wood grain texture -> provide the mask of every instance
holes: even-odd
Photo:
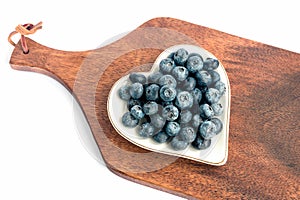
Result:
[[[15,47],[10,60],[11,66],[15,69],[37,72],[51,76],[65,85],[79,102],[85,114],[93,134],[107,166],[111,171],[127,179],[168,192],[191,199],[300,199],[300,89],[300,55],[295,53],[238,37],[197,25],[171,18],[156,18],[147,22],[123,38],[107,46],[98,49],[82,52],[66,52],[48,48],[28,39],[29,54],[23,54],[19,44]],[[216,56],[223,64],[227,72],[231,85],[231,106],[229,148],[229,155],[227,163],[220,167],[214,167],[189,160],[147,151],[130,143],[116,133],[110,123],[107,114],[106,104],[109,91],[116,80],[132,71],[147,71],[160,53],[170,46],[183,43],[195,44],[205,48]]]

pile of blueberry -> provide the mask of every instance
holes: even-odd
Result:
[[[188,54],[187,50],[180,48],[161,61],[159,65],[159,71],[151,73],[147,78],[142,74],[136,73],[132,73],[128,76],[132,84],[122,86],[119,90],[119,94],[120,98],[127,101],[127,106],[129,111],[122,116],[122,122],[124,126],[133,128],[139,125],[139,129],[138,134],[143,137],[150,137],[159,143],[168,142],[174,150],[181,150],[186,149],[191,143],[194,148],[201,150],[208,148],[211,144],[211,138],[220,133],[223,127],[221,120],[216,117],[223,113],[223,107],[219,101],[226,91],[226,86],[220,79],[219,73],[215,71],[219,65],[219,60],[212,58],[208,58],[204,61],[200,54],[192,53]]]

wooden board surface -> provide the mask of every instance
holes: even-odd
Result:
[[[219,31],[171,18],[155,18],[142,25],[121,39],[107,46],[93,50],[81,52],[67,52],[48,48],[28,39],[29,53],[23,54],[19,43],[13,51],[10,62],[11,68],[42,73],[50,76],[61,82],[74,96],[79,102],[85,114],[93,134],[107,166],[111,171],[129,180],[181,196],[192,199],[300,199],[300,89],[300,55],[295,53],[231,35]],[[165,49],[170,46],[183,43],[199,45],[214,54],[223,64],[227,72],[231,86],[231,107],[228,160],[224,166],[215,167],[189,160],[147,151],[128,142],[115,131],[109,122],[106,106],[108,94],[112,85],[121,77],[132,71],[148,71],[158,55]]]

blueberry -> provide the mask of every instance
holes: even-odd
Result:
[[[167,120],[158,114],[155,114],[150,116],[150,121],[151,121],[150,123],[156,128],[160,129],[164,127],[166,121]]]
[[[191,90],[192,97],[193,95],[194,103],[194,104],[198,105],[200,102],[202,98],[202,92],[197,88],[195,88],[192,92]]]
[[[153,138],[156,142],[160,143],[164,143],[171,137],[163,131],[160,131],[160,132],[153,136]]]
[[[218,134],[222,131],[223,127],[223,124],[220,119],[216,118],[212,118],[211,121],[212,122],[216,125],[216,134]]]
[[[151,101],[155,101],[159,99],[159,93],[160,87],[156,84],[152,84],[148,85],[145,89],[145,92],[146,100]]]
[[[161,60],[161,61],[159,65],[159,68],[161,73],[166,74],[171,73],[172,69],[176,66],[175,65],[174,61],[170,58],[168,58]]]
[[[143,85],[141,83],[135,82],[137,83],[133,83],[130,87],[129,92],[132,98],[136,99],[140,99],[138,98],[142,97],[144,89],[143,90]]]
[[[180,123],[184,123],[183,124],[190,122],[192,118],[192,114],[191,111],[187,110],[184,110],[180,112]]]
[[[177,151],[183,150],[187,148],[189,144],[189,143],[181,138],[182,137],[177,136],[172,139],[170,144],[173,149]]]
[[[175,78],[176,79],[179,81],[183,81],[187,78],[189,74],[187,69],[185,67],[181,66],[177,66],[173,68],[172,73],[172,74]]]
[[[217,69],[219,65],[219,61],[217,59],[211,58],[207,58],[204,62],[203,69],[208,70],[213,70]]]
[[[128,103],[127,101],[127,106],[128,110],[131,110],[132,107],[136,105],[142,106],[142,102],[140,100],[131,98],[132,99],[129,99]]]
[[[209,119],[214,115],[214,111],[213,111],[212,107],[207,104],[204,104],[200,105],[200,116],[204,119]]]
[[[146,115],[152,115],[158,112],[158,104],[156,102],[152,101],[149,101],[143,105],[143,110]]]
[[[218,90],[214,88],[210,88],[206,91],[205,95],[206,101],[211,104],[217,103],[220,99],[220,94],[219,90]]]
[[[154,135],[155,134],[155,130],[154,126],[147,122],[146,122],[142,124],[141,124],[139,132],[139,135],[143,137],[150,137]]]
[[[175,105],[179,107],[177,108],[183,109],[187,109],[192,107],[193,105],[193,98],[192,94],[186,91],[181,91],[183,92],[178,93],[176,98]]]
[[[122,117],[122,122],[124,126],[132,128],[137,126],[139,122],[138,118],[137,120],[134,116],[132,116],[130,112],[126,112]]]
[[[216,82],[214,87],[219,91],[220,95],[220,96],[224,95],[226,91],[226,87],[224,83],[220,81],[219,81],[217,82]]]
[[[206,71],[199,71],[195,73],[195,77],[198,85],[201,86],[209,86],[212,82],[212,77],[210,73]]]
[[[130,87],[127,85],[122,86],[119,90],[119,97],[124,100],[128,101],[130,98],[131,97],[129,91]]]
[[[174,136],[178,134],[180,130],[181,129],[179,124],[176,122],[167,122],[166,126],[165,127],[165,132],[170,136]]]
[[[159,90],[160,98],[164,101],[173,101],[176,97],[177,92],[176,92],[175,88],[171,87],[167,85],[164,85],[160,90],[160,92]]]
[[[199,131],[201,135],[204,139],[210,139],[216,135],[217,133],[217,128],[215,124],[211,121],[205,121],[200,125],[199,130]]]
[[[200,125],[203,121],[199,114],[197,114],[193,116],[192,121],[192,127],[194,127],[197,131]]]
[[[179,49],[174,53],[173,57],[176,65],[181,65],[182,67],[187,60],[188,58],[188,53],[185,49],[181,48]]]
[[[192,77],[188,77],[185,81],[184,79],[183,85],[183,89],[189,91],[194,90],[196,86],[196,80]]]
[[[179,112],[176,106],[170,105],[166,106],[165,106],[162,111],[162,116],[168,121],[173,121],[177,119],[179,115]]]
[[[192,54],[192,56],[191,54],[187,60],[186,65],[186,66],[188,70],[190,73],[194,73],[201,70],[203,67],[203,59],[200,55],[196,54]]]
[[[159,79],[164,75],[160,72],[158,70],[157,72],[151,73],[148,77],[148,82],[151,83],[158,83]]]
[[[131,115],[137,119],[142,119],[144,116],[145,115],[141,106],[140,105],[137,105],[133,106],[130,110]]]
[[[211,107],[213,110],[215,116],[220,116],[223,112],[223,106],[219,103],[215,103],[211,105]]]
[[[173,76],[169,75],[163,75],[159,80],[159,82],[158,82],[160,86],[162,86],[167,85],[171,87],[176,88],[177,82]]]
[[[196,137],[196,133],[194,129],[191,127],[184,127],[183,129],[182,127],[178,135],[180,138],[189,143],[193,142],[194,141]]]
[[[146,78],[143,74],[133,73],[132,72],[129,76],[129,80],[130,79],[132,83],[136,83],[137,82],[143,84],[145,84],[147,79]]]
[[[204,139],[200,136],[202,135],[197,135],[196,139],[192,142],[192,146],[197,149],[199,150],[203,150],[208,148],[209,146],[210,148],[211,143],[211,139]]]
[[[220,74],[217,72],[213,70],[209,71],[210,76],[211,74],[212,80],[212,84],[213,84],[219,81],[220,79]]]

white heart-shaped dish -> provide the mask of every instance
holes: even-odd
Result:
[[[127,103],[119,97],[118,92],[121,87],[130,83],[129,75],[120,78],[112,87],[108,97],[107,108],[110,121],[117,132],[123,137],[134,144],[142,148],[152,151],[181,157],[212,165],[220,166],[225,164],[227,160],[228,154],[229,119],[230,115],[230,84],[224,67],[220,62],[219,66],[216,70],[220,75],[220,80],[226,84],[226,92],[221,98],[219,102],[223,105],[224,109],[223,114],[217,117],[223,122],[223,129],[219,134],[212,138],[210,148],[203,150],[197,150],[190,145],[187,149],[180,151],[175,151],[166,143],[159,144],[151,138],[145,138],[138,135],[138,127],[132,128],[125,127],[122,123],[122,117],[125,112],[128,112]],[[201,55],[205,61],[206,58],[216,58],[215,56],[198,46],[184,44],[173,46],[167,49],[160,54],[154,63],[152,69],[148,72],[138,72],[147,76],[152,73],[159,70],[159,64],[161,60],[167,58],[172,53],[181,48],[185,49],[190,53],[197,53]]]

